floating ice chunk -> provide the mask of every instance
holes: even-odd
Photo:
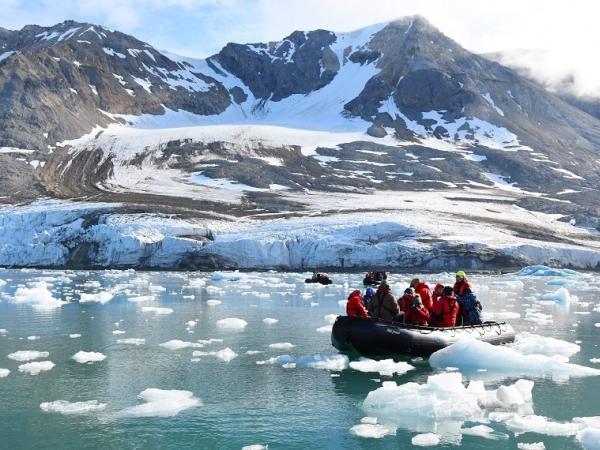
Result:
[[[533,443],[518,443],[516,447],[520,450],[545,450],[545,444],[542,442],[537,442]]]
[[[243,330],[247,326],[247,322],[245,320],[237,318],[226,318],[217,321],[216,324],[219,328],[229,330]]]
[[[194,320],[189,320],[191,321],[186,322],[186,327],[190,329],[196,327],[198,321]]]
[[[264,318],[262,322],[268,325],[272,325],[275,324],[279,322],[278,319],[272,318]]]
[[[382,438],[388,435],[392,435],[396,434],[396,428],[379,424],[362,423],[354,426],[350,430],[351,433],[357,436],[365,438],[375,438],[377,439]]]
[[[143,338],[127,338],[123,339],[119,339],[117,340],[117,344],[129,345],[133,345],[137,346],[144,345],[147,341]]]
[[[130,302],[140,303],[143,302],[150,302],[155,300],[155,296],[153,295],[138,296],[140,295],[136,296],[131,296],[126,299]]]
[[[545,301],[553,301],[557,303],[563,304],[567,304],[571,303],[574,299],[566,288],[562,287],[553,293],[544,294],[541,298]]]
[[[33,335],[31,336],[27,336],[27,340],[33,341],[35,340],[39,340],[40,338],[40,336],[37,336]]]
[[[534,265],[525,267],[518,272],[517,271],[517,275],[522,276],[573,276],[578,275],[578,272],[569,269],[565,269],[553,268],[543,265]]]
[[[422,433],[424,434],[419,434],[415,436],[411,439],[411,443],[416,446],[437,446],[440,442],[440,436],[434,433]]]
[[[190,287],[203,287],[206,285],[206,281],[204,279],[198,278],[193,279],[189,280],[188,285]]]
[[[199,343],[184,341],[176,339],[159,344],[159,346],[170,350],[178,350],[188,348],[199,348],[203,347],[203,344]]]
[[[170,308],[158,307],[142,307],[142,312],[148,312],[153,313],[156,315],[161,315],[170,314],[174,312],[174,310]]]
[[[95,293],[80,293],[79,303],[89,303],[94,302],[98,303],[103,304],[107,303],[113,299],[114,293],[106,291]]]
[[[577,439],[582,445],[585,450],[600,450],[600,428],[595,428],[589,427],[582,430],[577,433]]]
[[[117,415],[119,417],[171,417],[176,415],[182,411],[191,408],[196,407],[201,405],[201,401],[193,395],[191,391],[177,390],[165,390],[153,388],[149,388],[141,392],[138,397],[146,403],[121,410]]]
[[[347,355],[336,354],[331,355],[312,355],[299,357],[296,361],[297,367],[304,368],[309,368],[322,369],[334,371],[340,371],[348,368],[349,361]]]
[[[98,352],[92,352],[80,351],[72,356],[72,359],[79,363],[83,364],[96,362],[100,362],[106,359],[106,355]]]
[[[411,370],[415,368],[413,366],[405,362],[396,362],[392,359],[380,360],[378,361],[366,358],[362,358],[358,361],[353,361],[348,364],[353,369],[362,372],[377,372],[384,376],[392,376],[395,374],[401,375]]]
[[[550,356],[559,355],[569,358],[580,351],[580,347],[579,345],[555,338],[536,335],[528,333],[521,333],[516,336],[516,340],[512,347],[514,349],[523,354],[540,354]]]
[[[242,450],[268,450],[268,445],[256,444],[250,444],[252,445],[244,446],[243,445]]]
[[[18,367],[19,372],[23,372],[28,373],[32,375],[37,375],[43,371],[48,371],[52,369],[55,365],[52,361],[35,361],[24,364],[20,365]]]
[[[493,440],[508,439],[509,436],[507,434],[496,431],[492,428],[486,425],[479,425],[469,428],[463,428],[460,430],[461,434],[475,436]]]
[[[26,350],[20,350],[22,351],[17,351],[7,355],[8,358],[19,362],[24,362],[31,361],[37,359],[46,358],[49,356],[49,352],[42,351]]]
[[[4,378],[7,377],[10,373],[10,369],[0,368],[0,378]]]
[[[204,289],[206,289],[207,294],[220,295],[224,294],[225,291],[222,289],[216,286],[208,286]]]
[[[107,407],[105,403],[100,403],[96,400],[77,402],[70,402],[63,400],[58,400],[51,402],[45,402],[40,404],[41,410],[46,412],[63,414],[64,415],[69,415],[84,414],[103,410]]]
[[[71,334],[69,334],[69,338],[73,339],[80,338],[81,336],[81,334],[75,333]]]
[[[295,347],[296,346],[291,343],[287,342],[284,342],[280,343],[274,343],[269,345],[269,348],[273,349],[284,350],[289,350]]]
[[[552,436],[574,436],[581,428],[581,424],[571,422],[565,423],[557,422],[550,420],[543,416],[531,415],[526,416],[512,415],[514,416],[505,422],[507,428],[512,431],[517,435],[528,432],[532,432]]]
[[[207,305],[211,306],[215,306],[221,304],[222,302],[218,300],[210,299],[212,300],[207,300]]]
[[[292,356],[288,355],[281,355],[279,356],[270,358],[266,360],[262,360],[256,361],[257,366],[258,365],[277,365],[282,366],[286,364],[292,363],[294,362],[294,358]]]
[[[4,335],[8,334],[8,330],[4,329],[0,329],[0,335]]]
[[[121,335],[127,333],[123,330],[113,330],[112,333],[114,335]]]
[[[238,354],[234,352],[231,348],[226,348],[224,349],[216,352],[215,355],[218,358],[226,362],[228,362],[232,360],[238,356]]]
[[[523,375],[543,377],[548,376],[559,378],[595,376],[600,375],[600,370],[583,366],[563,362],[544,355],[524,355],[511,348],[492,345],[488,343],[476,340],[464,340],[440,350],[431,355],[429,362],[432,367],[443,369],[448,366],[454,366],[467,373],[479,369],[486,369],[486,374],[509,376],[514,375]]]
[[[325,326],[318,327],[316,330],[317,332],[327,334],[327,333],[331,333],[332,329],[332,325],[323,325]]]
[[[236,271],[237,272],[216,272],[211,276],[211,280],[214,281],[238,281],[245,277],[245,275],[241,273]]]
[[[600,363],[600,358],[591,358],[589,361],[592,363],[596,364]]]
[[[67,303],[56,299],[48,288],[48,284],[44,281],[41,281],[32,283],[27,287],[18,287],[14,295],[9,301],[18,304],[28,304],[37,309],[51,309],[60,307]]]

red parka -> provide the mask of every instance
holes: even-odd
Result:
[[[415,298],[415,296],[410,294],[404,294],[401,299],[399,303],[400,310],[406,314],[409,309],[414,302]]]
[[[430,313],[426,307],[422,306],[417,306],[415,307],[409,308],[405,315],[404,319],[405,323],[410,325],[427,326],[430,318]]]
[[[368,318],[368,313],[363,303],[362,295],[359,291],[355,291],[350,294],[346,307],[347,316],[352,317],[359,317]]]
[[[443,295],[444,286],[439,283],[438,282],[434,288],[432,295],[432,302],[434,306]]]
[[[459,296],[460,297],[464,296],[466,292],[465,292],[467,288],[471,289],[471,286],[467,278],[464,278],[464,279],[460,281],[456,281],[453,287],[453,291],[455,296]]]
[[[414,288],[416,293],[420,295],[423,306],[429,310],[431,310],[433,306],[433,303],[431,291],[428,285],[424,282],[419,282]]]
[[[438,302],[434,304],[433,314],[435,326],[444,327],[453,327],[456,325],[456,321],[459,310],[459,304],[454,296],[442,296]]]

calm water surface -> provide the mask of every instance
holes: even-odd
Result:
[[[386,380],[423,383],[434,371],[426,361],[409,361],[417,368],[404,375],[385,378],[376,373],[363,373],[348,369],[339,372],[310,368],[286,368],[276,365],[256,365],[258,361],[286,353],[294,356],[334,354],[325,316],[345,312],[339,301],[345,299],[351,287],[360,287],[361,274],[335,274],[336,284],[326,287],[303,284],[306,274],[270,273],[249,273],[240,280],[211,280],[211,274],[116,271],[85,272],[1,270],[0,281],[0,330],[0,367],[12,371],[0,381],[0,448],[13,449],[46,448],[77,449],[122,448],[126,449],[225,448],[237,449],[254,444],[268,445],[270,449],[410,448],[414,430],[398,428],[397,434],[380,439],[368,439],[355,436],[349,432],[366,414],[360,409],[363,399]],[[471,276],[490,319],[495,313],[518,312],[522,318],[510,320],[515,329],[580,343],[581,351],[571,358],[572,363],[600,367],[588,360],[600,357],[598,313],[600,278],[595,274],[582,274],[567,289],[580,300],[567,305],[539,303],[543,294],[556,291],[559,286],[545,284],[553,278],[504,275]],[[569,421],[576,416],[600,416],[600,376],[559,381],[535,379],[533,398],[534,413],[560,421]],[[203,404],[183,411],[173,417],[121,417],[118,412],[141,403],[136,397],[147,388],[190,390]],[[582,448],[573,437],[553,437],[531,433],[516,436],[500,423],[491,423],[492,428],[509,435],[508,440],[492,440],[463,435],[461,445],[473,449],[516,448],[518,442],[545,442],[547,449]],[[58,308],[43,310],[12,302],[19,286],[30,287],[41,280],[56,298],[70,302]],[[35,375],[18,372],[19,363],[6,357],[17,350],[45,350],[56,365],[52,370]],[[80,401],[96,400],[107,405],[105,410],[81,415],[67,415],[43,412],[39,404],[55,400]],[[158,345],[173,339],[191,342],[210,338],[223,339],[200,348],[168,349]],[[103,361],[83,365],[70,359],[79,350],[101,352],[108,357]],[[115,298],[105,303],[78,303],[81,293],[112,292]],[[230,347],[238,356],[227,362],[211,354],[192,358],[192,351],[216,351]],[[224,330],[215,325],[218,320],[233,317],[247,321],[244,330]],[[401,274],[390,277],[395,290],[403,289],[411,276]],[[145,338],[146,344],[138,346],[116,344],[117,339]],[[437,281],[451,282],[450,274],[425,275],[432,285]],[[157,314],[141,310],[147,306],[173,309],[171,314]],[[269,348],[272,343],[291,343],[295,346],[287,351]],[[487,388],[512,383],[516,379],[503,379],[487,384]],[[545,323],[535,323],[533,314],[541,312],[549,316]],[[144,302],[129,301],[139,295],[155,297]],[[276,324],[264,324],[263,318],[277,318]],[[193,328],[185,324],[191,320],[198,321]],[[68,334],[81,334],[80,338],[70,338]],[[455,445],[442,442],[441,448]]]

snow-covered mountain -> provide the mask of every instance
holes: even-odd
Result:
[[[0,193],[6,203],[50,197],[110,203],[82,208],[80,231],[48,233],[61,249],[56,264],[163,266],[153,261],[165,238],[175,239],[177,250],[165,265],[204,267],[308,267],[316,264],[347,267],[372,264],[437,266],[442,261],[480,266],[492,261],[525,261],[537,252],[506,251],[506,246],[555,247],[538,255],[556,262],[557,247],[595,243],[598,218],[597,186],[600,181],[600,121],[572,106],[533,81],[489,59],[468,52],[417,15],[346,33],[296,31],[277,43],[227,44],[219,53],[201,61],[158,51],[133,37],[95,25],[67,22],[48,28],[28,26],[19,31],[0,30],[0,166],[3,172]],[[364,238],[364,230],[340,233],[353,242],[337,247],[309,239],[300,246],[307,258],[296,256],[288,238],[263,223],[273,219],[283,228],[310,223],[305,216],[353,215],[361,210],[375,235],[373,246],[383,240],[396,250],[367,251],[367,260],[349,256]],[[276,255],[255,242],[242,252],[237,242],[216,246],[214,232],[279,234]],[[112,223],[117,241],[129,235],[137,250],[125,257],[99,255],[106,249],[91,228]],[[405,231],[388,233],[383,216],[371,216],[373,209],[394,214],[389,219]],[[171,226],[146,214],[174,214],[186,223]],[[142,236],[134,220],[114,217],[123,213],[144,215]],[[3,254],[25,255],[13,241]],[[61,214],[53,216],[60,228],[70,224]],[[444,228],[429,225],[443,214]],[[5,231],[11,228],[11,213],[4,216]],[[597,264],[593,256],[585,258],[585,266]],[[403,213],[410,213],[414,220],[404,224]],[[500,227],[505,238],[491,237]],[[24,233],[24,241],[41,238]],[[310,225],[324,230],[326,222]]]

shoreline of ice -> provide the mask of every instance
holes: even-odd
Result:
[[[516,236],[508,230],[498,229],[486,224],[445,217],[436,222],[426,214],[419,216],[417,211],[409,218],[405,212],[384,210],[375,213],[355,212],[264,220],[240,219],[234,222],[183,219],[155,214],[124,214],[117,203],[78,203],[67,201],[45,200],[26,205],[0,208],[0,266],[19,268],[93,269],[224,270],[307,270],[314,268],[347,271],[385,267],[389,269],[450,270],[461,267],[471,270],[494,270],[538,264],[589,270],[600,270],[600,244],[591,239],[587,240],[583,230],[575,240],[568,224],[555,222],[556,232],[568,234],[571,244]]]

